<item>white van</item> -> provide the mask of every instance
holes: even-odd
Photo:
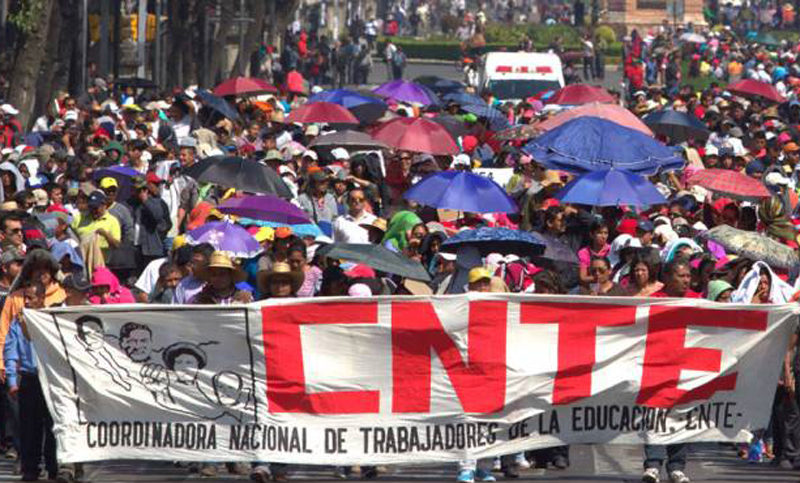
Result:
[[[492,52],[484,55],[480,77],[480,90],[489,90],[498,99],[504,101],[520,101],[544,91],[561,89],[565,84],[561,62],[558,56],[550,53],[506,52]]]

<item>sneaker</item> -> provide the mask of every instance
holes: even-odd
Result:
[[[334,472],[334,476],[336,479],[345,480],[348,478],[348,468],[341,466],[339,466],[335,468]]]
[[[9,447],[5,452],[5,459],[12,460],[17,460],[18,458],[18,454],[17,450],[13,447]]]
[[[497,482],[496,478],[492,475],[490,471],[479,469],[474,473],[474,478],[476,481],[489,482]]]
[[[72,470],[68,468],[63,468],[59,470],[55,480],[58,483],[73,483],[75,480],[74,474]]]
[[[515,463],[518,469],[524,470],[528,470],[531,466],[530,462],[526,459],[524,453],[520,453],[516,455],[515,459]]]
[[[660,483],[660,468],[647,468],[643,474],[642,479],[642,483]]]
[[[681,471],[679,470],[675,470],[670,473],[670,481],[673,483],[690,483],[690,479]]]
[[[567,459],[563,456],[560,455],[555,457],[552,463],[554,467],[555,468],[559,470],[564,470],[568,468],[569,467],[569,463]]]
[[[270,474],[267,468],[263,466],[256,466],[250,474],[250,480],[259,483],[267,483],[270,478]]]
[[[241,462],[229,463],[231,462],[225,464],[227,470],[229,474],[240,475],[248,475],[250,472],[250,466],[245,463]]]
[[[201,467],[200,472],[200,476],[204,478],[209,478],[217,476],[217,469],[215,465],[211,464],[206,464]]]
[[[458,473],[457,480],[458,483],[474,483],[475,479],[475,472],[471,470],[462,470]]]

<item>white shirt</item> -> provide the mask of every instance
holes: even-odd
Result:
[[[369,231],[359,225],[370,225],[378,218],[372,214],[365,212],[356,218],[349,214],[340,216],[334,220],[333,227],[333,236],[334,242],[341,243],[369,243]]]
[[[167,262],[167,257],[152,260],[146,267],[135,283],[134,286],[145,294],[150,295],[157,283],[159,278],[159,272],[162,265]]]

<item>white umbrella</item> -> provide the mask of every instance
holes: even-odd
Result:
[[[680,40],[684,42],[691,43],[699,43],[701,44],[706,42],[706,38],[703,35],[695,33],[689,32],[681,35]]]

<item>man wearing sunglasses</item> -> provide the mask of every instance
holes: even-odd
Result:
[[[360,225],[370,225],[376,220],[376,216],[371,213],[367,210],[368,202],[365,191],[359,188],[354,188],[349,191],[344,198],[346,203],[347,213],[339,217],[334,221],[333,228],[333,237],[335,242],[348,243],[369,243],[369,231]]]
[[[2,230],[0,233],[0,244],[4,250],[8,247],[12,247],[19,253],[24,255],[25,251],[24,237],[23,235],[22,220],[19,215],[13,213],[9,213],[2,218]]]

